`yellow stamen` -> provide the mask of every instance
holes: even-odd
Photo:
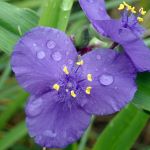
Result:
[[[63,70],[65,74],[67,74],[68,76],[69,72],[66,66],[64,66]]]
[[[59,91],[60,87],[58,84],[54,84],[53,86],[53,90],[54,89],[57,91]]]
[[[118,10],[124,10],[125,7],[124,4],[120,4],[118,8]]]
[[[132,8],[132,6],[131,6],[125,2],[122,3],[127,7],[127,10],[131,10]]]
[[[92,74],[88,74],[87,76],[87,80],[91,82],[93,79],[92,78]]]
[[[143,22],[145,20],[141,17],[139,17],[136,19],[140,22]]]
[[[135,8],[136,7],[132,7],[131,10],[131,12],[135,14],[136,13]]]
[[[83,60],[76,62],[77,66],[78,64],[79,66],[84,64],[84,61]]]
[[[85,92],[87,93],[85,94],[90,94],[91,92],[92,87],[90,86],[87,87]]]
[[[145,9],[141,8],[139,11],[141,14],[142,15],[144,16],[146,13],[147,12],[143,10]]]
[[[71,95],[71,96],[75,98],[76,96],[75,92],[74,91],[73,89],[70,93]]]

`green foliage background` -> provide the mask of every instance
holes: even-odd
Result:
[[[32,139],[28,135],[25,122],[24,106],[27,100],[28,94],[21,89],[17,83],[11,70],[9,62],[13,48],[18,39],[27,31],[33,27],[40,25],[53,27],[65,31],[69,36],[73,35],[75,38],[75,43],[78,48],[90,44],[97,44],[101,47],[107,47],[112,43],[98,36],[91,26],[81,9],[77,1],[75,0],[0,0],[0,150],[38,150],[42,148],[35,144]],[[150,150],[150,125],[149,121],[150,103],[150,74],[148,73],[138,74],[137,85],[138,83],[138,90],[133,101],[120,112],[111,116],[105,117],[100,116],[98,117],[93,117],[91,124],[82,138],[74,144],[68,146],[65,150],[127,150],[131,149],[144,150]],[[148,10],[150,9],[150,0],[126,0],[126,2],[132,3],[138,7],[144,6],[148,11],[143,24],[147,29],[144,38],[146,44],[150,47],[150,14]],[[107,0],[106,5],[110,15],[114,17],[118,17],[117,7],[123,0]],[[149,138],[145,138],[145,136],[149,136]]]

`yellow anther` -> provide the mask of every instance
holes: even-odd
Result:
[[[92,87],[90,86],[88,86],[85,91],[87,93],[85,94],[90,94],[91,92]]]
[[[92,74],[88,74],[87,76],[87,80],[91,82],[93,79],[92,78]]]
[[[143,22],[145,20],[141,17],[137,17],[137,19],[139,22]]]
[[[75,92],[73,91],[75,90],[71,90],[70,95],[71,93],[71,96],[75,98],[76,96]]]
[[[136,7],[132,7],[131,10],[131,12],[135,14],[136,13],[135,8]]]
[[[120,4],[118,8],[118,10],[124,10],[125,6],[124,4]]]
[[[69,72],[66,66],[64,66],[63,70],[65,74],[67,74],[68,76]]]
[[[143,8],[142,8],[139,10],[140,14],[144,16],[146,14],[146,10],[145,12]]]
[[[122,3],[127,7],[127,10],[131,10],[132,8],[132,6],[131,6],[125,2]]]
[[[84,61],[83,60],[76,62],[77,66],[78,64],[79,66],[84,64]]]
[[[53,90],[54,89],[57,91],[59,91],[60,87],[58,84],[54,84],[53,86]]]

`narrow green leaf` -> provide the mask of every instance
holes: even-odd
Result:
[[[42,3],[42,0],[23,0],[19,1],[13,1],[11,2],[12,4],[17,6],[18,7],[26,8],[30,8],[34,9],[39,7]]]
[[[52,27],[57,28],[64,31],[66,30],[70,14],[71,10],[74,0],[45,0],[43,7],[43,11],[41,15],[40,22],[39,20],[39,25],[48,26]]]
[[[59,13],[59,11],[62,0],[45,0],[44,3],[42,13],[39,21],[39,25],[46,26],[55,27],[56,29],[57,25],[57,21]]]
[[[138,91],[136,93],[135,98],[133,102],[133,104],[134,104],[141,109],[143,109],[149,111],[150,111],[150,91],[149,93],[150,89],[150,74],[148,73],[143,73],[139,74],[137,79]]]
[[[63,31],[65,31],[67,27],[70,15],[70,14],[74,0],[62,0],[62,1],[59,12],[57,24],[57,28]]]
[[[0,50],[5,51],[3,52],[10,53],[12,50],[14,45],[21,35],[19,34],[23,34],[31,28],[36,26],[38,22],[38,17],[36,14],[36,13],[29,9],[24,9],[18,8],[14,6],[4,2],[0,2],[0,38]]]
[[[91,130],[92,128],[92,127],[95,117],[93,116],[91,120],[90,126],[88,128],[81,139],[80,143],[78,147],[78,150],[85,150],[87,141]]]
[[[9,104],[8,104],[6,109],[1,113],[0,118],[0,129],[2,129],[6,124],[9,119],[20,109],[21,109],[25,102],[27,97],[27,94],[23,92],[19,94],[17,98],[16,96],[16,100],[13,101]]]
[[[5,82],[9,76],[9,75],[11,71],[10,64],[8,63],[0,79],[0,90],[2,88]]]
[[[134,105],[130,104],[119,113],[118,114],[110,123],[105,129],[100,136],[99,136],[97,141],[92,150],[99,150],[103,149],[114,150],[129,150],[132,146],[143,128],[145,125],[149,117],[147,114],[137,109]]]
[[[0,26],[0,50],[4,51],[5,53],[10,54],[15,44],[19,38],[19,36],[9,31],[3,27]]]
[[[5,135],[0,141],[0,150],[6,150],[10,147],[17,141],[19,140],[27,134],[27,131],[24,120],[23,122],[20,123],[10,130],[11,131],[6,134]]]

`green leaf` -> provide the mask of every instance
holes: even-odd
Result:
[[[141,131],[147,122],[149,117],[147,114],[137,109],[134,105],[130,104],[119,113],[118,114],[103,131],[100,136],[99,136],[97,141],[92,150],[114,150],[129,150],[132,146],[137,138],[141,132]]]
[[[0,129],[1,129],[5,126],[8,121],[18,110],[22,108],[27,98],[27,94],[23,92],[21,92],[21,94],[20,92],[18,96],[17,94],[16,100],[12,101],[11,102],[11,103],[7,105],[6,109],[1,113],[0,118]]]
[[[10,130],[10,132],[6,133],[4,137],[0,140],[0,150],[6,150],[11,146],[17,141],[27,134],[27,130],[25,124],[25,122],[24,121],[20,123]]]
[[[133,104],[134,104],[141,109],[143,109],[149,111],[150,111],[150,91],[149,93],[150,89],[150,74],[148,73],[143,73],[139,74],[137,79],[138,91],[136,93],[135,98],[133,102]]]
[[[57,24],[57,28],[63,31],[65,31],[67,27],[70,15],[70,14],[74,0],[62,0],[61,6],[60,7],[58,19]]]
[[[38,22],[38,17],[36,14],[36,13],[29,9],[24,9],[18,8],[14,6],[4,2],[0,2],[0,39],[0,49],[5,52],[8,53],[9,53],[12,51],[13,47],[20,36],[30,29],[36,26]]]
[[[9,76],[9,75],[11,71],[10,64],[8,63],[0,79],[0,88],[1,90],[5,82]]]
[[[54,27],[56,28],[57,26],[57,21],[59,13],[59,11],[62,0],[54,0],[56,1],[52,0],[46,0],[44,1],[43,10],[39,21],[39,25]]]
[[[45,0],[43,7],[43,11],[40,18],[39,23],[39,25],[48,26],[60,29],[60,30],[65,31],[67,27],[70,15],[70,14],[74,0]]]
[[[84,150],[86,146],[87,141],[91,131],[92,127],[95,117],[93,115],[91,121],[91,122],[88,128],[85,132],[82,138],[81,139],[80,143],[78,147],[78,150]]]

